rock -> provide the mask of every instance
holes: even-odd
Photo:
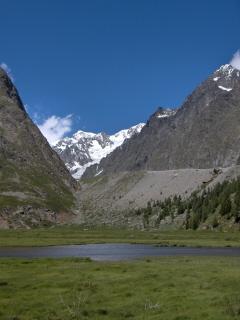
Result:
[[[69,213],[69,217],[71,217],[71,211],[75,204],[74,193],[77,188],[77,183],[71,176],[64,164],[57,154],[50,146],[37,127],[28,116],[17,90],[4,70],[0,69],[0,178],[0,196],[1,200],[0,213],[5,215],[4,211],[8,211],[11,215],[7,218],[8,224],[13,217],[15,226],[17,217],[21,220],[21,216],[39,213],[41,209],[49,208],[47,209],[59,211],[64,210]],[[16,204],[20,209],[16,210]],[[33,207],[37,209],[33,213]]]
[[[139,135],[135,136],[102,160],[98,166],[98,170],[103,170],[104,175],[128,171],[145,170],[151,170],[155,171],[172,169],[195,168],[210,168],[229,167],[240,163],[240,147],[239,143],[240,129],[240,72],[229,65],[225,65],[216,71],[193,91],[176,113],[167,117],[158,117],[158,111],[151,117]],[[86,170],[84,177],[90,177],[95,175],[96,171],[96,167],[91,167]],[[222,88],[231,88],[230,92],[222,89]]]

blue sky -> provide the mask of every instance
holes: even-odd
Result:
[[[240,47],[239,33],[240,27],[240,2],[236,0],[204,0],[200,1],[186,0],[170,0],[166,1],[154,0],[84,0],[57,0],[48,1],[16,0],[6,1],[0,0],[1,8],[0,30],[1,38],[0,63],[6,63],[11,70],[12,76],[30,115],[39,123],[50,117],[51,123],[72,114],[71,118],[65,118],[66,130],[75,131],[79,129],[96,132],[103,131],[111,133],[144,121],[153,113],[157,106],[170,107],[178,107],[193,89],[213,71],[222,64],[228,63],[232,56]]]

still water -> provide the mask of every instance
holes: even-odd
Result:
[[[84,245],[72,245],[58,246],[36,247],[0,247],[0,257],[31,258],[53,258],[76,257],[90,257],[92,260],[101,261],[133,260],[146,257],[167,256],[240,256],[240,248],[201,248],[179,247],[158,247],[153,245],[133,244],[88,244]]]

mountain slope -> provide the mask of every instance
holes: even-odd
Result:
[[[234,68],[230,65],[224,65],[214,73],[198,87],[197,87],[173,116],[160,118],[155,115],[151,116],[148,122],[139,135],[134,137],[125,143],[121,149],[117,149],[106,158],[101,161],[98,167],[89,167],[84,175],[85,178],[94,176],[98,170],[105,174],[125,171],[146,170],[163,170],[187,168],[201,168],[228,167],[234,165],[239,164],[240,148],[240,71]]]
[[[74,203],[73,191],[76,187],[76,183],[72,178],[57,154],[52,149],[27,114],[16,89],[7,75],[1,68],[0,71],[0,225],[10,225],[14,226],[24,224],[27,220],[31,220],[34,215],[36,225],[41,220],[47,219],[54,220],[58,219],[57,213],[64,212],[69,212]]]
[[[118,147],[122,145],[126,139],[130,138],[134,135],[139,133],[142,129],[144,125],[143,122],[128,129],[122,130],[113,135],[108,135],[102,132],[97,134],[89,132],[79,131],[75,133],[72,137],[68,137],[61,140],[56,143],[53,148],[59,155],[64,162],[74,178],[79,179],[82,175],[86,169],[88,167],[94,164],[98,164],[101,160],[101,159],[105,157]]]

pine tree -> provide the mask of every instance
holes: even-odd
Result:
[[[224,215],[228,215],[230,213],[232,205],[231,206],[231,201],[229,197],[224,197],[221,203],[221,205],[220,214],[224,216]]]

